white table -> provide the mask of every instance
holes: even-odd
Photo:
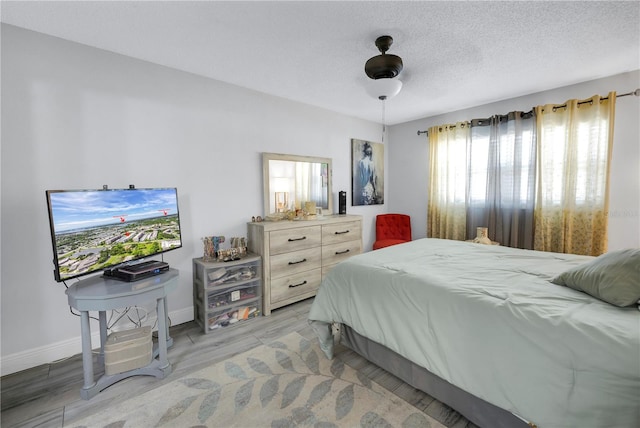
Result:
[[[69,305],[80,312],[84,379],[84,385],[80,392],[82,399],[89,399],[112,384],[131,376],[140,375],[147,375],[163,378],[171,373],[171,366],[167,357],[167,349],[174,343],[168,332],[168,316],[166,295],[177,287],[179,271],[175,269],[170,269],[164,273],[134,282],[125,282],[101,276],[95,276],[77,282],[66,290]],[[154,347],[153,355],[151,363],[144,367],[112,375],[103,375],[96,381],[94,377],[91,343],[91,330],[89,316],[89,311],[98,311],[99,315],[100,339],[100,353],[98,357],[98,362],[104,369],[104,349],[107,337],[106,311],[140,304],[156,300],[158,327],[158,339]]]

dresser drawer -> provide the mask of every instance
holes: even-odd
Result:
[[[286,253],[294,251],[321,246],[321,226],[310,226],[308,227],[303,227],[270,232],[270,237],[269,250],[271,255]]]
[[[322,247],[322,263],[323,267],[335,264],[361,253],[361,240],[354,240],[346,242],[327,245]]]
[[[323,245],[349,241],[354,240],[361,240],[361,224],[357,221],[347,222],[336,224],[322,225],[322,241]]]
[[[321,270],[320,268],[296,274],[288,275],[283,277],[272,279],[271,284],[271,303],[276,303],[282,301],[291,299],[297,296],[318,290],[321,280]]]
[[[321,256],[322,252],[320,247],[310,249],[297,251],[290,253],[282,254],[271,256],[270,261],[271,277],[274,278],[295,274],[314,269],[320,268],[322,263]]]

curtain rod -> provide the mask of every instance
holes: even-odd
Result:
[[[618,94],[617,93],[616,98],[633,95],[638,96],[640,96],[640,88],[639,88],[634,91],[622,94]],[[420,136],[422,134],[427,134],[428,136],[428,130],[424,130],[422,131],[418,130],[416,135]],[[602,100],[604,100],[608,99],[608,97],[603,97]],[[590,101],[585,101],[581,103],[585,103]],[[577,104],[581,104],[580,102]]]

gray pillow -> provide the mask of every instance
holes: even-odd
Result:
[[[553,278],[551,282],[555,284],[562,285],[584,292],[604,301],[620,307],[632,306],[640,300],[640,249],[628,249],[606,253],[586,263],[568,270]]]

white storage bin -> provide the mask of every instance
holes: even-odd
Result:
[[[152,343],[151,326],[138,328],[116,332],[109,335],[105,344],[105,375],[111,375],[128,371],[147,366],[151,362],[153,345]]]

